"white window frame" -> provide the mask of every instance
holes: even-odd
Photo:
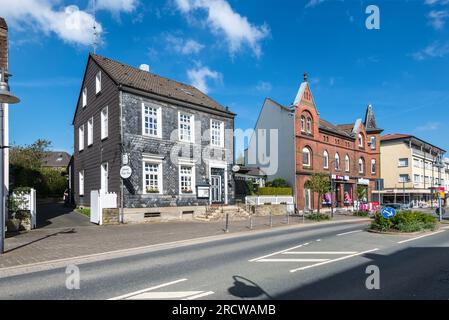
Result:
[[[82,93],[82,106],[84,109],[87,105],[87,87],[84,87]]]
[[[87,145],[89,146],[93,145],[93,131],[94,117],[92,117],[88,120],[87,127]]]
[[[143,156],[142,165],[142,183],[143,192],[141,193],[148,195],[159,195],[163,194],[163,162],[162,158],[147,157]],[[157,165],[158,165],[158,187],[159,193],[148,193],[147,191],[146,178],[146,164]]]
[[[84,170],[80,170],[82,171],[79,171],[79,186],[78,184],[79,190],[79,196],[84,196],[85,191],[84,188]]]
[[[101,70],[99,71],[98,71],[95,77],[95,82],[96,94],[100,93],[102,89],[102,74]]]
[[[109,125],[109,114],[108,105],[101,110],[101,117],[100,115],[101,121],[101,140],[103,140],[107,138],[108,137]],[[106,115],[105,115],[104,111],[106,111]]]
[[[179,194],[182,195],[196,195],[196,169],[195,164],[191,163],[187,163],[180,162],[179,167],[178,165],[178,170],[179,190]],[[183,193],[182,190],[181,171],[182,167],[191,167],[192,171],[191,170],[192,174],[191,181],[192,193]]]
[[[338,153],[336,153],[334,157],[334,167],[336,171],[340,171],[341,169],[340,157]]]
[[[371,162],[371,174],[374,174],[372,175],[376,174],[377,170],[377,164],[375,159],[372,159]],[[375,170],[372,169],[374,168]]]
[[[312,120],[310,116],[308,116],[306,120],[306,129],[307,133],[311,134],[312,130]]]
[[[153,104],[145,103],[143,101],[142,106],[142,135],[150,137],[162,138],[162,111],[161,107]],[[156,109],[156,134],[150,134],[150,131],[146,132],[146,128],[145,124],[147,119],[146,108],[149,108]]]
[[[363,136],[360,132],[358,135],[359,145],[359,147],[363,147],[364,145],[364,141]]]
[[[407,174],[400,174],[399,177],[399,183],[409,183],[410,181],[410,176]],[[402,181],[404,180],[401,178],[406,178],[406,181]]]
[[[300,119],[301,132],[306,132],[306,119],[304,115],[302,115]]]
[[[326,151],[324,151],[323,156],[323,168],[325,169],[329,169],[329,153]]]
[[[404,168],[409,167],[409,159],[407,158],[399,158],[398,161],[398,167]],[[401,162],[401,160],[406,160],[406,165],[402,165]]]
[[[182,112],[178,112],[178,137],[179,141],[184,142],[190,143],[194,143],[195,137],[195,119],[194,115]],[[190,117],[190,131],[189,140],[184,139],[183,136],[183,132],[185,132],[181,130],[181,116],[186,116]]]
[[[308,147],[304,147],[302,150],[302,157],[303,167],[308,167],[309,169],[312,165],[312,160],[311,151]],[[304,155],[306,152],[307,156],[308,163],[305,163],[304,160]]]
[[[365,172],[365,161],[361,158],[359,158],[358,164],[358,168],[359,174],[364,174]]]
[[[80,126],[78,132],[78,147],[79,151],[80,151],[84,150],[85,144],[85,131],[84,124]]]
[[[108,193],[109,191],[109,166],[108,162],[105,162],[101,164],[101,174],[100,178],[101,184],[100,189],[102,193]]]
[[[350,172],[350,158],[347,154],[345,157],[345,170],[346,172]]]
[[[215,147],[224,148],[224,122],[219,120],[213,119],[211,119],[210,122],[210,140],[211,146]],[[213,140],[214,134],[214,133],[218,130],[213,128],[213,124],[214,122],[219,124],[219,129],[218,127],[219,133],[219,139],[218,144],[215,142],[214,144],[214,138]]]
[[[370,146],[372,150],[375,150],[376,148],[376,138],[375,136],[371,136],[370,140],[371,140]]]

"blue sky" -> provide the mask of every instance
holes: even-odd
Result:
[[[409,133],[449,150],[448,129],[445,119],[449,117],[449,0],[372,1],[314,0],[301,1],[209,0],[97,0],[96,17],[101,36],[97,53],[136,66],[145,63],[150,65],[152,72],[181,81],[197,85],[219,102],[237,113],[236,128],[253,128],[265,96],[287,105],[292,104],[305,71],[309,72],[309,80],[321,117],[335,123],[350,123],[363,116],[367,104],[372,102],[380,126],[388,133]],[[92,38],[93,13],[91,1],[59,0],[0,0],[0,16],[5,16],[10,27],[10,66],[12,91],[22,99],[22,103],[10,108],[10,134],[12,144],[29,144],[39,138],[51,139],[54,149],[73,151],[73,130],[71,123]],[[380,30],[368,30],[365,26],[366,6],[376,4],[380,10]]]

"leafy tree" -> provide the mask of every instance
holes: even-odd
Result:
[[[331,191],[331,185],[330,180],[328,175],[324,173],[314,173],[309,180],[305,183],[305,187],[313,192],[318,194],[318,209],[317,207],[318,215],[320,212],[322,195],[327,193]]]
[[[365,201],[367,198],[367,187],[363,185],[357,185],[356,192],[358,201]]]
[[[40,139],[30,145],[20,146],[13,146],[10,150],[10,165],[14,166],[18,166],[31,169],[40,169],[41,167],[42,161],[51,146],[51,142],[47,140]]]

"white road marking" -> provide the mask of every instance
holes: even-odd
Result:
[[[352,231],[343,233],[337,234],[337,236],[342,236],[355,233],[361,232],[364,230],[354,230],[356,231]]]
[[[320,239],[315,240],[318,242],[319,242],[323,241]]]
[[[256,262],[321,262],[331,260],[329,259],[261,259]]]
[[[290,248],[276,252],[260,257],[249,260],[249,262],[254,262],[258,260],[270,257],[276,255],[281,254],[285,252],[299,248],[303,246],[305,246],[309,244],[310,243],[307,243],[303,244]]]
[[[120,300],[129,298],[129,297],[144,293],[145,292],[155,290],[164,287],[179,283],[185,281],[187,281],[187,279],[181,279],[174,281],[159,285],[145,289],[133,292],[123,295],[113,298],[107,299],[110,300]]]
[[[126,299],[127,300],[151,300],[172,299],[181,299],[193,296],[196,296],[200,294],[204,293],[204,291],[180,291],[176,292],[147,292],[136,295],[133,296]]]
[[[447,231],[445,230],[442,230],[428,234],[413,238],[405,240],[398,242],[398,244],[406,243],[407,242],[417,240],[422,238],[427,237],[441,233]]]
[[[209,292],[205,292],[192,296],[189,297],[187,298],[181,300],[193,300],[204,297],[210,295],[214,294],[214,292],[212,291],[207,291]]]
[[[343,255],[354,254],[358,252],[340,251],[335,251],[311,252],[302,252],[294,251],[291,251],[282,253],[284,255]]]
[[[338,258],[315,264],[299,268],[290,270],[291,273],[304,270],[311,268],[320,266],[331,263],[340,261],[351,258],[357,256],[364,255],[362,254],[373,252],[378,250],[380,249],[376,248],[374,249],[365,251],[350,255]]]

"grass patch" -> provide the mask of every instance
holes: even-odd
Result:
[[[85,208],[79,207],[75,209],[75,211],[88,217],[90,217],[90,208]]]
[[[313,214],[306,215],[306,218],[310,220],[317,221],[326,221],[331,219],[331,217],[329,215],[320,213],[311,213]]]
[[[401,232],[405,233],[422,231],[431,230],[435,230],[437,226],[437,219],[430,215],[422,212],[416,211],[417,212],[409,211],[400,211],[395,217],[390,220],[389,219],[385,219],[382,215],[378,214],[375,216],[375,220],[371,224],[371,229],[384,232]]]

